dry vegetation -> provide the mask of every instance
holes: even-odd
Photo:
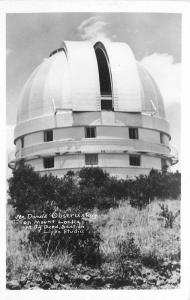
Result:
[[[130,289],[175,288],[179,286],[180,280],[180,186],[181,176],[179,172],[174,173],[160,172],[153,169],[148,176],[142,175],[135,179],[120,180],[111,177],[100,168],[84,168],[77,174],[69,172],[61,179],[51,176],[41,176],[28,166],[22,165],[14,171],[13,175],[9,180],[9,196],[7,214],[7,289],[30,289],[34,288],[51,289]],[[62,231],[55,234],[51,232],[44,234],[43,230],[26,230],[21,224],[13,225],[13,220],[17,214],[27,215],[32,212],[36,214],[47,214],[49,218],[52,213],[75,212],[97,214],[96,218],[85,220],[84,234],[66,234]],[[83,216],[78,221],[83,222]]]
[[[99,229],[101,236],[100,250],[103,260],[101,267],[93,268],[79,264],[73,264],[72,254],[64,251],[44,256],[38,247],[33,247],[28,241],[26,229],[14,229],[8,217],[7,232],[7,274],[8,288],[42,288],[46,289],[107,288],[175,288],[179,285],[180,279],[180,215],[176,218],[173,224],[173,228],[165,228],[165,219],[160,216],[160,208],[159,203],[163,203],[163,201],[154,201],[143,210],[139,210],[130,206],[129,202],[124,202],[120,207],[111,209],[105,213],[95,210],[92,212],[98,215],[93,221],[93,226]],[[180,209],[180,200],[166,200],[163,204],[167,204],[170,210],[174,213]],[[132,240],[132,244],[128,245],[133,253],[137,250],[137,256],[131,259],[126,252],[131,250],[124,248],[118,247],[118,245],[126,244]],[[127,270],[134,282],[129,281],[125,274],[126,270],[123,267],[124,263],[129,260],[133,262],[127,265]],[[132,268],[132,274],[128,271]],[[9,206],[9,215],[11,211]],[[161,266],[165,265],[165,269]]]
[[[151,255],[156,257],[159,259],[174,259],[179,256],[180,242],[180,216],[177,217],[173,225],[173,228],[165,228],[165,219],[160,216],[160,211],[159,203],[165,203],[173,213],[177,212],[180,208],[180,200],[166,200],[164,201],[154,201],[142,211],[132,207],[126,202],[120,207],[116,209],[110,209],[109,213],[103,214],[99,214],[94,223],[99,229],[101,233],[103,241],[101,247],[102,252],[107,256],[117,251],[117,245],[119,240],[126,240],[130,233],[133,236],[136,244],[140,249],[143,256]]]

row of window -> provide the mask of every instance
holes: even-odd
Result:
[[[96,133],[96,127],[86,127],[85,130],[85,138],[96,138],[97,134]],[[129,127],[129,138],[132,139],[139,139],[139,137],[138,128]],[[48,142],[53,141],[53,130],[48,130],[44,131],[44,142]],[[162,133],[160,133],[160,143],[163,144],[164,144],[164,134]],[[21,147],[24,148],[24,137],[22,137],[21,140]]]
[[[96,136],[96,127],[86,127],[85,130],[85,138],[95,138]],[[129,130],[129,139],[139,139],[139,137],[138,128],[132,127],[130,127]],[[53,140],[53,130],[48,130],[44,132],[44,142],[54,141]],[[164,144],[164,134],[162,133],[160,133],[160,143],[163,144]]]
[[[85,154],[85,165],[90,166],[94,165],[98,165],[98,154]],[[130,155],[129,158],[129,164],[132,166],[140,166],[141,162],[140,157],[140,155]],[[44,168],[54,168],[54,157],[47,157],[43,159],[43,162]]]

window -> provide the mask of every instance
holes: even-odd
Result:
[[[43,164],[44,162],[44,168],[54,168],[54,157],[46,157],[48,158],[44,158]]]
[[[98,154],[85,154],[85,165],[98,165]]]
[[[96,136],[96,127],[86,127],[85,130],[85,137],[88,138],[95,138]]]
[[[102,98],[101,103],[101,109],[104,110],[113,110],[112,105],[112,101],[110,100],[106,100]]]
[[[138,139],[138,128],[129,128],[129,138],[132,139]]]
[[[99,77],[100,86],[101,100],[101,109],[104,110],[113,110],[112,97],[112,91],[111,76],[108,64],[108,62],[105,51],[103,50],[101,45],[99,46],[95,46],[95,52],[98,65]]]
[[[44,132],[44,142],[48,142],[53,141],[53,130],[48,130]]]
[[[160,133],[160,143],[163,144],[164,144],[164,135],[161,131]]]
[[[24,148],[24,137],[22,137],[21,140],[21,148]]]
[[[130,165],[135,166],[140,166],[140,155],[130,155],[129,158]]]

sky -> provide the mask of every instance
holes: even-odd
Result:
[[[99,40],[108,40],[118,42],[126,42],[132,49],[137,60],[147,68],[154,78],[160,89],[164,99],[167,120],[170,122],[170,130],[172,138],[171,142],[171,146],[177,150],[180,160],[180,117],[181,101],[180,97],[181,87],[181,14],[155,13],[78,13],[39,13],[7,14],[6,25],[7,71],[6,75],[7,101],[7,149],[8,159],[12,158],[14,153],[13,136],[13,132],[16,121],[16,109],[20,92],[24,84],[34,69],[54,50],[59,47],[64,40],[89,40],[93,42]],[[173,170],[180,169],[180,163],[178,163]]]

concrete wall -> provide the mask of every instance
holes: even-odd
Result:
[[[80,154],[77,154],[73,155],[59,156],[55,157],[55,168],[60,169],[64,168],[68,169],[73,168],[82,168],[84,165],[84,155]]]
[[[54,140],[72,139],[81,139],[85,137],[85,128],[83,127],[70,127],[68,128],[63,128],[55,129],[53,130],[53,134]]]
[[[102,139],[129,139],[129,128],[126,126],[101,126],[96,126],[96,137]],[[85,126],[80,126],[78,127],[73,127],[53,129],[53,141],[66,140],[81,140],[85,138]],[[138,128],[139,136],[139,141],[146,141],[152,143],[160,144],[160,132],[155,130],[142,128]],[[29,134],[24,136],[24,147],[26,148],[35,145],[39,144],[44,143],[44,132],[40,131],[42,132],[37,132]],[[169,145],[169,137],[165,134],[163,134],[164,145]],[[21,141],[19,138],[16,142],[16,151],[19,151],[21,148]],[[50,146],[50,142],[46,143],[46,147]]]
[[[161,170],[161,158],[169,157],[170,153],[169,145],[168,124],[165,120],[136,113],[132,114],[128,113],[101,111],[103,112],[75,113],[69,111],[57,114],[52,120],[51,117],[44,118],[40,131],[35,131],[34,120],[29,125],[28,129],[31,133],[20,136],[16,141],[16,159],[23,158],[34,166],[35,170],[46,173],[50,171],[56,174],[62,174],[68,170],[72,169],[76,170],[82,168],[85,164],[85,153],[97,153],[99,160],[98,165],[115,175],[119,173],[122,177],[128,174],[130,176],[148,173],[152,167]],[[54,170],[44,170],[43,165],[43,156],[55,156]],[[141,167],[129,166],[129,154],[134,154],[136,153],[141,154]],[[85,138],[85,127],[92,126],[96,127],[96,138]],[[43,128],[53,130],[53,141],[49,142],[44,142],[44,133]],[[129,127],[138,127],[139,139],[129,139]],[[21,137],[24,137],[24,148],[21,148]],[[160,142],[160,132],[162,132],[164,144]],[[51,119],[50,123],[45,126],[45,121]],[[41,159],[36,157],[41,155]],[[16,130],[18,134],[20,129]]]
[[[151,143],[160,143],[160,133],[157,131],[151,130],[149,129],[139,128],[139,139],[144,141],[148,141],[150,142],[151,140]]]
[[[150,157],[142,155],[141,158],[141,166],[129,166],[129,157],[127,154],[123,155],[117,155],[99,154],[98,160],[99,162],[98,166],[102,167],[102,168],[113,176],[118,176],[116,177],[123,178],[137,176],[140,174],[149,174],[151,168],[161,169],[161,159],[157,157]],[[47,174],[51,173],[57,176],[62,176],[70,170],[78,171],[84,166],[85,160],[85,155],[71,155],[55,157],[54,168],[52,169],[43,169],[43,159],[37,159],[26,162],[33,166],[37,172],[38,170],[43,174]]]
[[[150,168],[150,169],[152,168],[156,169],[161,170],[161,158],[157,157],[145,156],[147,155],[142,155],[141,158],[141,166],[145,168]]]
[[[169,126],[168,122],[164,119],[157,118],[152,116],[149,116],[138,113],[131,113],[109,112],[105,111],[99,112],[86,112],[74,113],[71,111],[66,111],[62,112],[58,112],[55,116],[53,113],[49,115],[27,121],[20,124],[16,126],[15,131],[15,140],[21,136],[39,131],[56,128],[78,126],[96,126],[100,125],[107,126],[135,126],[139,128],[147,128],[153,130],[161,131],[165,133],[169,134]]]
[[[141,165],[139,166],[130,166],[129,161],[129,155],[124,153],[125,154],[105,154],[101,153],[103,154],[98,154],[98,166],[104,168],[132,169],[138,169],[139,171],[143,168],[148,169],[154,168],[157,169],[161,169],[161,158],[157,157],[153,157],[144,155],[141,155]],[[54,169],[76,169],[81,168],[86,165],[85,164],[85,154],[77,154],[73,155],[67,154],[66,155],[54,157]],[[43,158],[35,158],[37,159],[28,160],[27,163],[32,165],[37,171],[41,171],[44,170],[45,172],[43,165]]]
[[[24,146],[26,147],[37,144],[42,143],[44,140],[44,134],[41,130],[41,132],[37,132],[24,136]]]

